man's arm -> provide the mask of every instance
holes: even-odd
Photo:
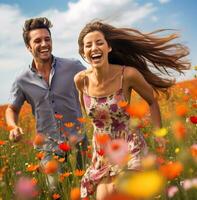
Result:
[[[9,139],[15,141],[19,141],[21,138],[23,134],[22,128],[17,125],[18,118],[19,112],[18,108],[17,110],[13,105],[8,105],[7,109],[6,110],[5,114],[7,125],[11,128],[9,136]]]

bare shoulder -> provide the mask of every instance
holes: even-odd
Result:
[[[143,76],[135,67],[127,66],[126,65],[124,75],[125,79],[129,79],[128,80],[132,79],[136,79],[143,78]]]
[[[81,71],[77,73],[74,77],[74,81],[78,90],[83,90],[84,84],[84,82],[86,78],[90,72],[90,70],[88,69]]]

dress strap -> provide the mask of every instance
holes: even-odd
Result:
[[[88,96],[88,90],[86,82],[86,72],[84,72],[85,74],[83,82],[84,80],[84,91]]]
[[[121,90],[123,88],[123,84],[124,74],[125,66],[122,66],[121,81]]]

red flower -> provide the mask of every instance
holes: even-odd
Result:
[[[63,115],[59,114],[55,114],[55,118],[59,120],[63,118]]]
[[[103,156],[105,153],[104,149],[101,149],[96,152],[101,156]]]
[[[191,115],[190,120],[193,124],[197,124],[197,116],[192,116]]]
[[[69,144],[67,143],[63,143],[59,144],[59,149],[61,149],[61,150],[66,152],[70,150],[71,148]]]

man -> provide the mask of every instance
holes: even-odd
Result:
[[[25,44],[27,48],[33,57],[32,63],[27,70],[20,75],[15,81],[12,87],[11,94],[11,101],[6,111],[6,119],[8,126],[12,127],[9,136],[10,140],[19,141],[23,133],[22,128],[17,125],[17,121],[21,106],[26,101],[30,104],[36,120],[37,132],[43,134],[45,139],[43,145],[39,146],[39,150],[47,152],[46,160],[50,159],[52,152],[60,156],[65,156],[65,153],[59,148],[59,144],[67,140],[67,136],[76,135],[81,128],[80,124],[77,118],[81,117],[81,114],[78,96],[74,83],[73,78],[76,73],[84,69],[84,66],[78,61],[70,59],[64,59],[56,57],[52,55],[52,41],[50,29],[52,25],[48,19],[44,17],[45,18],[38,18],[26,20],[23,29],[23,36]],[[82,140],[84,145],[86,141],[86,137],[78,137],[78,141]],[[64,124],[71,122],[75,125],[71,127],[64,126]],[[81,168],[81,162],[79,161],[79,167]],[[78,153],[78,159],[81,157]]]

